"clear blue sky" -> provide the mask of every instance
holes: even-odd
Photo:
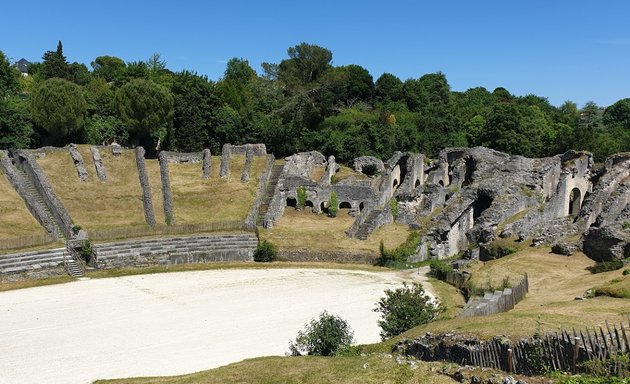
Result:
[[[391,72],[402,79],[417,78],[426,73],[443,71],[453,90],[462,91],[475,86],[483,86],[490,90],[502,85],[515,95],[535,94],[546,97],[556,106],[569,99],[581,106],[590,99],[603,107],[630,95],[630,2],[626,0],[604,1],[561,0],[531,1],[411,1],[253,1],[235,0],[219,2],[211,1],[47,1],[31,0],[26,2],[5,1],[0,12],[0,48],[9,58],[39,61],[46,50],[55,50],[58,39],[62,41],[67,59],[88,64],[98,55],[114,55],[127,61],[144,60],[154,53],[160,53],[171,70],[190,69],[216,80],[221,77],[227,60],[233,57],[245,58],[260,73],[260,62],[278,62],[285,58],[287,48],[303,42],[320,45],[332,51],[334,65],[357,64],[369,70],[375,80],[384,72]]]

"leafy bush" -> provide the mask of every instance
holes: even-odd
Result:
[[[339,207],[339,203],[336,192],[334,191],[333,191],[330,196],[328,203],[328,213],[330,217],[336,218]]]
[[[453,271],[452,265],[444,260],[431,260],[430,265],[430,274],[436,278],[440,280],[445,280],[448,273]]]
[[[443,311],[443,307],[439,303],[435,304],[425,292],[423,287],[418,283],[413,282],[411,286],[404,282],[402,287],[392,290],[385,290],[385,296],[379,300],[374,311],[381,314],[381,318],[378,323],[382,330],[380,334],[383,340],[402,333],[416,326],[428,323],[434,320]]]
[[[625,275],[630,275],[630,269],[624,269],[622,273],[625,277]]]
[[[397,202],[396,198],[392,198],[389,203],[390,205],[391,212],[394,219],[394,221],[397,217],[399,212],[398,204],[398,200]]]
[[[354,340],[353,332],[346,321],[338,316],[323,311],[320,315],[318,319],[314,319],[309,323],[305,325],[304,329],[298,332],[296,340],[289,342],[289,350],[291,355],[296,356],[300,356],[304,354],[322,356],[331,356],[337,354],[338,352],[351,353],[351,351],[348,347]]]
[[[268,241],[264,240],[258,244],[255,250],[253,255],[254,261],[259,262],[271,262],[277,259],[277,247],[272,243]]]
[[[597,262],[594,266],[588,267],[589,271],[594,274],[606,272],[621,269],[623,266],[623,260],[617,259],[601,262]]]
[[[81,249],[79,253],[80,256],[86,263],[89,262],[92,256],[93,251],[91,242],[88,240],[84,240]]]
[[[492,245],[486,248],[482,251],[485,253],[484,258],[490,260],[494,259],[498,259],[514,253],[516,252],[516,249],[508,246],[500,245],[496,244],[492,244]]]
[[[303,186],[299,186],[296,191],[297,197],[297,204],[296,209],[300,210],[304,209],[307,199],[307,195],[306,188]]]
[[[619,353],[603,360],[596,359],[588,360],[579,364],[579,370],[587,374],[600,378],[605,378],[610,379],[616,376],[622,377],[626,377],[630,376],[630,355],[627,353]],[[607,383],[610,381],[604,381]]]
[[[380,244],[380,257],[375,260],[375,265],[391,268],[407,268],[407,259],[415,253],[418,245],[420,242],[420,236],[418,232],[411,232],[408,236],[404,243],[393,249],[386,249],[382,240]]]
[[[73,225],[71,230],[72,230],[73,235],[77,235],[82,228],[80,225]]]
[[[623,229],[630,229],[630,221],[624,221],[622,225]]]

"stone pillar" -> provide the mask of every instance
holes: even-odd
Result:
[[[98,177],[101,182],[106,181],[107,179],[106,171],[103,165],[103,162],[99,151],[97,147],[93,146],[90,147],[90,148],[95,166],[96,172]]]
[[[251,145],[247,145],[246,150],[246,155],[245,164],[242,172],[241,179],[242,182],[248,182],[249,180],[249,175],[251,168],[254,156],[254,153],[253,149]]]
[[[168,226],[174,224],[174,215],[171,190],[170,183],[169,171],[168,166],[168,157],[167,152],[161,151],[159,154],[159,159],[161,182],[162,186],[163,204],[165,221]]]
[[[156,225],[152,202],[151,188],[146,170],[145,159],[144,157],[145,153],[144,147],[138,146],[135,150],[135,154],[137,167],[139,176],[139,181],[142,189],[143,197],[143,206],[145,218],[145,222],[152,227]]]
[[[205,180],[209,179],[210,175],[211,167],[211,151],[207,148],[203,150],[203,163],[202,167],[203,175],[202,177],[204,181]]]
[[[231,145],[227,143],[223,145],[222,150],[221,166],[220,171],[220,177],[223,178],[227,178],[229,175],[229,166],[231,150]]]
[[[83,159],[81,154],[78,152],[76,144],[69,144],[68,148],[74,164],[76,168],[78,176],[81,181],[87,181],[88,177],[87,171],[85,168]]]

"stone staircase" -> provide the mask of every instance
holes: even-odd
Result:
[[[373,209],[368,215],[362,224],[361,224],[356,232],[355,237],[361,240],[367,240],[368,236],[375,230],[380,226],[378,218],[383,214],[383,209]]]
[[[223,234],[188,237],[182,237],[163,239],[145,239],[92,245],[96,252],[96,259],[99,268],[110,268],[128,266],[145,266],[159,264],[163,265],[174,264],[226,261],[253,261],[253,253],[258,242],[256,236],[250,232],[242,234]]]
[[[65,267],[69,275],[76,278],[85,276],[85,274],[83,270],[76,260],[75,259],[71,257],[67,257],[65,261]]]
[[[55,230],[58,238],[62,240],[65,239],[63,232],[49,207],[45,202],[44,198],[34,185],[31,179],[22,168],[16,166],[16,169],[22,176],[28,193],[36,203],[36,204],[40,205],[43,211],[47,215]]]
[[[64,267],[64,255],[67,251],[66,248],[58,248],[47,250],[37,251],[13,254],[0,255],[0,274],[20,273],[24,272],[41,270],[47,268]]]
[[[265,189],[265,194],[262,201],[257,219],[257,226],[262,226],[263,224],[264,218],[268,210],[270,204],[273,198],[274,193],[280,176],[282,172],[284,165],[282,164],[274,164],[271,171],[270,176]]]

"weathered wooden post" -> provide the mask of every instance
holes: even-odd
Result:
[[[512,372],[513,374],[513,350],[510,348],[508,348],[507,351],[507,372],[511,374]]]
[[[580,338],[578,337],[574,337],[573,354],[572,359],[571,370],[572,374],[576,374],[576,367],[579,351]]]

